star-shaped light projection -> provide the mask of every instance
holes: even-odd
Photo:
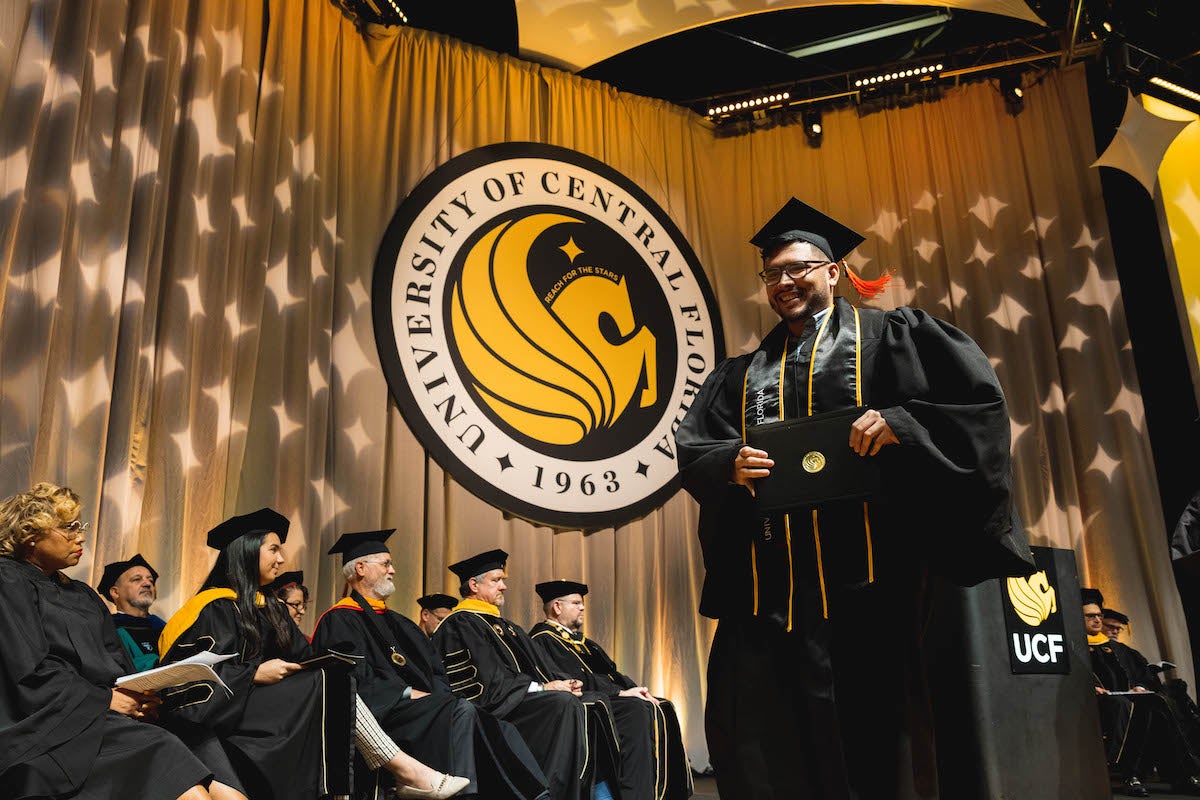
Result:
[[[1059,350],[1072,350],[1081,351],[1090,337],[1075,324],[1070,323],[1059,344]]]
[[[614,34],[619,37],[646,28],[651,27],[649,22],[642,14],[637,0],[633,0],[623,5],[605,8],[611,19],[610,25]]]
[[[1019,330],[1022,320],[1027,317],[1032,316],[1026,308],[1010,295],[1004,294],[1001,299],[995,311],[987,316],[1004,329],[1015,333]]]
[[[1107,479],[1112,480],[1116,470],[1124,461],[1115,459],[1101,446],[1097,446],[1095,456],[1091,462],[1085,467],[1085,471],[1097,470],[1103,474]]]
[[[987,228],[992,229],[995,227],[995,222],[999,212],[1009,205],[996,197],[980,195],[974,206],[969,209],[970,213],[982,222]]]
[[[1157,172],[1164,156],[1176,137],[1190,122],[1164,119],[1147,111],[1132,93],[1128,91],[1126,108],[1121,122],[1111,142],[1092,167],[1107,166],[1124,171],[1140,182],[1152,197],[1158,180]]]
[[[867,232],[874,234],[885,241],[890,244],[893,242],[896,234],[902,226],[904,222],[894,211],[888,210],[886,211],[881,211],[872,225],[867,228]]]

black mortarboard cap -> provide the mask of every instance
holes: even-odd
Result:
[[[1103,607],[1103,596],[1099,589],[1084,587],[1080,589],[1081,595],[1081,605],[1085,605],[1092,604]]]
[[[293,585],[299,586],[303,585],[304,579],[304,575],[303,571],[290,571],[282,574],[269,584],[263,588],[263,591],[275,593],[286,587]]]
[[[818,247],[831,261],[839,261],[865,240],[865,237],[823,213],[793,197],[751,238],[750,243],[762,250],[766,248],[774,237],[789,232],[799,232],[803,239]]]
[[[395,528],[382,530],[343,533],[328,551],[328,555],[342,554],[343,564],[348,563],[366,555],[389,552],[385,541],[395,532]]]
[[[288,519],[269,507],[265,507],[256,511],[227,519],[209,531],[207,535],[207,546],[214,549],[223,550],[239,537],[253,532],[275,532],[279,537],[281,542],[286,541],[289,525]]]
[[[110,563],[104,567],[101,579],[97,587],[99,594],[108,600],[108,590],[113,587],[122,574],[131,568],[140,566],[149,570],[153,579],[157,582],[158,574],[139,553],[127,560]]]
[[[561,579],[539,583],[535,586],[535,590],[545,604],[553,600],[564,596],[577,593],[585,596],[588,592],[587,584]]]
[[[440,593],[433,593],[418,598],[417,602],[422,609],[431,610],[442,608],[453,608],[457,605],[459,601],[451,595]]]
[[[470,578],[480,575],[495,569],[504,569],[508,556],[506,552],[500,549],[494,549],[471,557],[451,565],[447,568],[458,576],[461,582],[465,582]]]
[[[1104,608],[1102,612],[1104,619],[1110,619],[1128,625],[1129,621],[1128,616],[1121,612],[1112,609]]]

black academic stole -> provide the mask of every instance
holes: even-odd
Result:
[[[427,684],[413,664],[410,667],[410,657],[401,651],[387,627],[382,615],[376,612],[362,595],[356,591],[351,591],[350,598],[359,605],[366,617],[368,630],[379,646],[387,655],[390,660],[411,686],[422,691],[431,692],[433,687]]]
[[[810,319],[801,337],[792,336],[784,323],[771,332],[751,358],[744,380],[742,414],[742,439],[750,426],[863,405],[866,401],[861,369],[863,325],[858,309],[841,300],[818,321]],[[797,593],[816,587],[823,619],[829,617],[829,605],[821,537],[821,515],[816,507],[799,512],[764,514],[755,523],[750,555],[753,593],[753,613],[774,619],[789,632],[794,628]],[[871,550],[868,504],[863,502],[867,582],[875,580]]]

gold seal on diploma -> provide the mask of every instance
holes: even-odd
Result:
[[[809,473],[816,473],[821,471],[826,465],[826,458],[821,452],[813,450],[803,455],[802,466],[805,471]]]

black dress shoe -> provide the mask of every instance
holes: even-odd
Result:
[[[1200,796],[1200,777],[1195,776],[1191,776],[1183,779],[1172,784],[1172,792],[1178,794],[1183,794],[1191,796]]]
[[[1134,797],[1144,798],[1149,796],[1149,791],[1141,782],[1137,777],[1129,777],[1122,785],[1119,791],[1123,794]]]

